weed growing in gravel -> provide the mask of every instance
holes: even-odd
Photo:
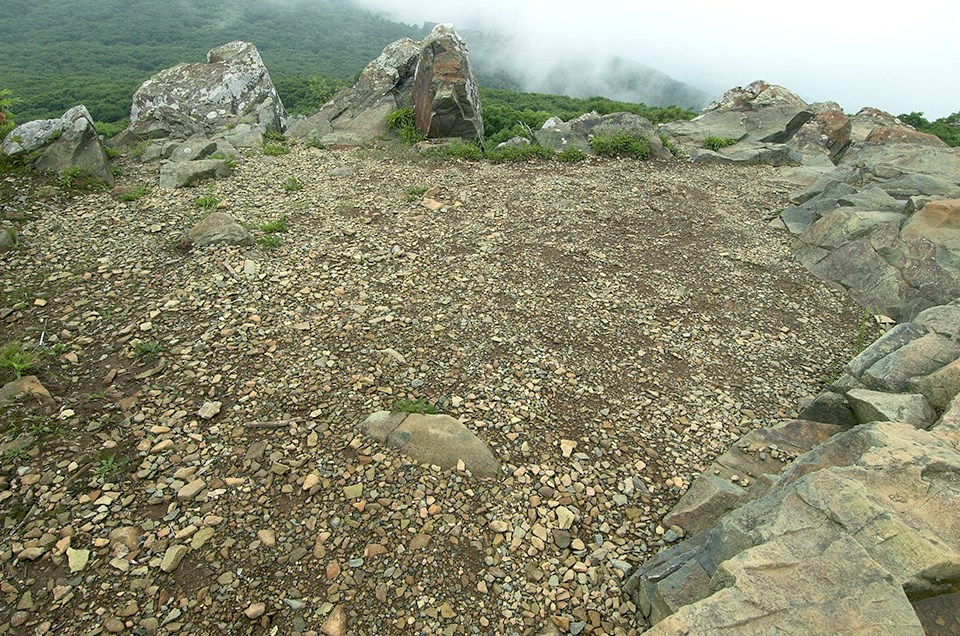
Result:
[[[122,202],[132,202],[138,200],[150,192],[149,188],[145,186],[138,186],[131,189],[124,189],[118,192],[116,199]]]
[[[288,228],[287,225],[287,217],[285,216],[263,223],[260,227],[261,231],[268,234],[272,234],[280,232],[286,232]]]
[[[626,154],[641,160],[647,159],[649,155],[649,143],[645,138],[635,137],[625,133],[618,133],[613,135],[597,135],[591,139],[591,146],[596,154],[602,156],[615,156]]]
[[[493,163],[525,161],[531,159],[552,159],[555,154],[553,150],[549,148],[537,145],[528,145],[526,146],[515,146],[492,150],[486,153],[487,158]]]
[[[406,189],[407,199],[410,203],[418,200],[423,197],[429,188],[424,186],[411,186]]]
[[[195,199],[194,205],[202,210],[209,211],[216,210],[221,200],[211,194],[206,195],[206,196]]]
[[[395,401],[392,407],[392,412],[399,412],[425,414],[438,414],[439,412],[435,406],[427,401],[423,398],[419,398],[415,400],[403,399]]]
[[[859,320],[857,332],[853,346],[853,355],[855,356],[860,354],[884,333],[884,330],[876,317],[879,313],[878,309],[871,310],[866,308],[862,313]]]
[[[303,188],[303,184],[294,176],[289,176],[283,181],[282,185],[284,189],[289,192],[293,192],[301,190]]]
[[[282,239],[274,234],[267,234],[259,239],[258,243],[262,246],[269,249],[274,249],[278,247],[282,244]]]
[[[265,142],[262,149],[264,156],[276,156],[289,154],[290,150],[284,144],[269,142]]]
[[[16,229],[12,227],[2,227],[0,231],[8,236],[10,241],[14,248],[19,248],[20,246],[19,237]]]
[[[15,380],[21,379],[23,373],[32,369],[37,365],[38,359],[35,353],[26,349],[22,342],[9,342],[0,349],[0,369],[6,369],[12,372]]]
[[[263,138],[265,141],[282,143],[286,143],[288,139],[285,135],[277,131],[268,131],[263,134]]]
[[[236,168],[237,164],[236,158],[228,156],[222,152],[216,152],[209,155],[210,159],[220,160],[224,161],[229,168],[232,169]]]
[[[121,155],[121,151],[120,150],[112,147],[104,146],[104,151],[108,159],[113,159]]]
[[[153,360],[163,351],[162,345],[156,341],[150,341],[142,342],[143,341],[135,343],[133,351],[136,359],[142,362]]]
[[[587,156],[584,152],[577,148],[571,147],[559,152],[556,156],[556,160],[565,163],[572,163],[581,162],[585,160]]]
[[[118,457],[118,453],[114,452],[105,455],[100,458],[96,466],[94,466],[92,472],[98,478],[105,481],[121,473],[128,462],[125,458]]]
[[[313,136],[309,136],[305,143],[308,148],[313,148],[321,150],[325,150],[329,147],[318,138],[320,137]]]
[[[23,460],[28,457],[27,452],[24,448],[15,446],[7,449],[0,456],[4,460],[13,460],[11,459]]]
[[[90,172],[81,166],[74,165],[60,172],[57,182],[60,188],[67,190],[79,191],[80,190],[96,190],[106,188],[105,184],[92,175]]]
[[[717,151],[721,149],[735,144],[739,140],[727,137],[721,137],[710,135],[704,141],[703,147],[710,150]]]

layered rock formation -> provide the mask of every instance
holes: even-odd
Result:
[[[439,25],[424,39],[414,79],[413,98],[417,128],[429,138],[459,137],[469,139],[483,139],[484,128],[477,83],[470,66],[466,43],[450,25]]]
[[[960,526],[955,513],[960,497],[960,301],[923,311],[913,322],[898,325],[849,363],[844,376],[800,413],[804,419],[747,435],[698,479],[665,520],[674,535],[689,538],[665,550],[635,572],[630,581],[636,603],[653,626],[648,634],[795,633],[868,633],[925,634],[913,603],[960,591]]]

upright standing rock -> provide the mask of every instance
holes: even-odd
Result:
[[[137,139],[186,138],[195,135],[208,136],[240,123],[257,125],[262,131],[284,131],[286,124],[286,113],[273,83],[256,47],[249,43],[237,41],[215,48],[208,53],[206,63],[181,64],[159,72],[140,86],[133,98],[129,128],[123,134],[123,144]]]
[[[478,86],[470,66],[466,43],[451,25],[440,24],[424,39],[414,81],[413,98],[417,128],[429,138],[458,137],[469,139],[482,139],[484,132]]]

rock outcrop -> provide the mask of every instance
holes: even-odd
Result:
[[[3,140],[3,152],[9,156],[28,160],[38,171],[58,173],[71,168],[79,168],[98,180],[111,185],[114,181],[103,146],[94,126],[93,120],[85,107],[81,105],[67,111],[59,119],[37,120],[17,126]]]
[[[413,98],[417,128],[429,138],[458,137],[468,139],[483,139],[484,131],[478,85],[471,69],[466,44],[452,26],[440,24],[423,41],[414,79]]]
[[[355,85],[340,91],[314,115],[291,122],[288,134],[328,145],[358,145],[382,138],[388,134],[387,116],[401,106],[414,108],[418,128],[430,138],[460,137],[474,139],[483,137],[482,111],[476,82],[471,69],[466,44],[450,25],[438,25],[421,43],[405,38],[389,44],[379,56],[366,67]]]
[[[272,81],[256,47],[251,43],[235,41],[209,51],[206,63],[184,63],[162,71],[143,83],[133,96],[129,126],[118,141],[123,144],[150,139],[184,139],[194,136],[211,137],[239,125],[251,127],[260,133],[271,131],[283,132],[286,126],[286,113]]]
[[[291,122],[289,132],[292,136],[303,137],[328,145],[350,145],[361,144],[388,134],[386,117],[399,107],[412,106],[411,88],[420,54],[420,44],[407,37],[387,45],[381,54],[364,69],[355,85],[340,91],[313,116]]]
[[[624,134],[634,138],[646,140],[650,153],[649,157],[653,159],[664,159],[672,157],[672,153],[665,148],[656,130],[648,120],[632,113],[624,112],[613,113],[601,116],[598,112],[591,112],[566,122],[556,117],[549,118],[539,130],[534,131],[534,137],[539,145],[558,151],[575,148],[589,154],[595,154],[591,145],[591,139],[598,135],[617,135]]]
[[[798,420],[767,431],[752,431],[699,477],[665,520],[676,525],[673,535],[689,537],[657,555],[632,574],[630,585],[637,604],[653,626],[649,634],[705,633],[874,633],[925,634],[914,604],[939,595],[955,596],[960,587],[960,528],[955,513],[960,497],[960,301],[922,312],[914,321],[898,325],[850,362],[842,378],[800,414],[805,418],[821,417],[825,422]],[[856,426],[836,425],[835,420],[849,421],[852,412]],[[933,407],[946,410],[938,420]]]

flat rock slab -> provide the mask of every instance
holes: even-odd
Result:
[[[915,394],[894,394],[863,389],[855,389],[847,392],[847,398],[860,423],[868,423],[878,421],[892,421],[908,423],[923,429],[929,428],[937,416],[935,411],[923,395]]]
[[[231,169],[226,161],[217,159],[201,159],[193,161],[181,161],[164,163],[160,170],[159,188],[170,189],[176,189],[189,186],[206,179],[218,179],[229,176]]]
[[[19,399],[36,399],[45,406],[54,406],[54,400],[49,392],[39,381],[37,377],[33,375],[29,375],[7,383],[0,388],[0,404],[15,401]]]
[[[252,235],[230,215],[223,212],[213,212],[206,217],[189,231],[188,236],[189,241],[198,247],[202,247],[217,244],[246,245],[252,245],[254,241]],[[219,409],[214,412],[205,404],[199,415],[205,419],[215,416]]]
[[[445,469],[456,468],[459,462],[474,475],[480,477],[495,477],[499,472],[499,462],[487,445],[460,421],[445,415],[407,414],[382,411],[370,415],[361,426],[362,432],[398,450],[421,463],[437,465]]]

